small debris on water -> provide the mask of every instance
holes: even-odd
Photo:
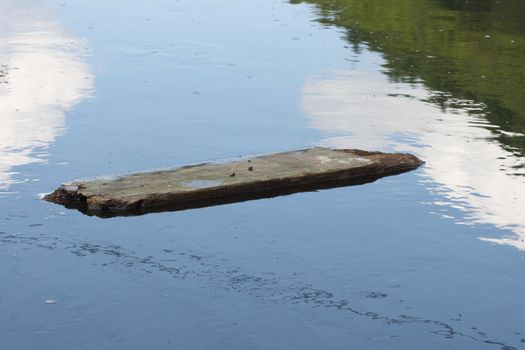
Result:
[[[56,300],[50,299],[48,299],[44,301],[46,302],[44,303],[49,304],[56,304]]]
[[[253,167],[251,165],[248,169],[249,171],[253,171]]]
[[[232,172],[230,175],[230,177],[234,177],[235,176],[235,172]]]
[[[376,299],[385,298],[389,295],[388,294],[381,292],[367,291],[363,291],[361,294],[368,298]]]

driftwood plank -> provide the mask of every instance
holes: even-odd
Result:
[[[240,159],[235,161],[222,163],[208,163],[181,167],[176,169],[129,174],[115,177],[102,177],[94,179],[79,180],[64,184],[43,199],[77,209],[87,214],[105,217],[143,214],[153,212],[187,209],[268,197],[298,192],[358,184],[370,182],[382,177],[408,171],[419,167],[423,162],[413,155],[397,153],[393,154],[355,150],[338,150],[317,147],[301,150]]]

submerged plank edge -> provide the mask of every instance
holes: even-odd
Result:
[[[411,154],[371,152],[348,149],[334,149],[315,147],[306,149],[247,158],[225,163],[207,163],[182,167],[174,169],[130,174],[114,177],[78,180],[62,185],[55,191],[45,196],[45,200],[80,210],[86,214],[104,217],[138,215],[154,212],[188,209],[282,195],[305,191],[359,184],[374,181],[379,178],[412,170],[424,163]]]

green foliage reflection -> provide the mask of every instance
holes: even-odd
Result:
[[[393,81],[422,82],[435,93],[431,100],[443,108],[461,108],[457,101],[468,99],[482,103],[487,107],[480,111],[469,111],[473,113],[483,113],[491,122],[500,126],[503,131],[525,133],[525,0],[478,0],[474,1],[440,0],[292,0],[291,3],[309,3],[317,5],[320,22],[345,28],[348,42],[357,50],[364,45],[370,50],[381,52],[386,61],[387,74]],[[511,137],[501,134],[495,135],[503,144],[522,154],[525,150],[525,137]]]

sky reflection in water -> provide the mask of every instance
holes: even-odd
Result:
[[[456,108],[444,110],[428,101],[435,92],[430,91],[422,84],[394,83],[381,72],[385,62],[379,54],[366,52],[358,57],[359,62],[353,70],[332,73],[333,78],[318,80],[311,78],[303,87],[302,109],[312,118],[311,126],[323,132],[324,138],[320,143],[326,146],[408,152],[416,154],[427,163],[420,174],[429,180],[424,182],[429,191],[441,194],[444,199],[433,204],[453,207],[462,210],[465,216],[454,219],[461,224],[491,224],[514,233],[502,238],[479,238],[486,241],[510,245],[525,251],[525,217],[522,212],[525,207],[525,172],[517,167],[525,161],[524,157],[519,157],[504,148],[494,137],[492,130],[499,127],[488,122],[480,113],[472,114],[471,110],[483,110],[484,106],[474,101],[462,100],[455,101]]]
[[[48,147],[57,137],[65,132],[66,124],[66,113],[82,100],[90,96],[94,78],[82,57],[87,51],[86,43],[72,36],[56,21],[52,19],[49,8],[41,3],[5,2],[0,2],[0,89],[0,196],[14,183],[22,181],[13,179],[13,172],[17,166],[46,161]]]

